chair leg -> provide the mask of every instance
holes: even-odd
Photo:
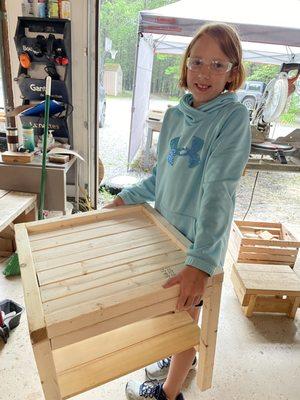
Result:
[[[254,309],[257,296],[255,295],[251,295],[250,298],[248,306],[244,307],[244,311],[246,316],[249,317],[251,317],[253,314]]]
[[[215,283],[212,288],[211,295],[204,298],[204,301],[202,315],[202,320],[200,337],[199,354],[199,365],[197,375],[197,383],[201,391],[205,391],[211,387],[216,343],[221,295],[222,287],[222,283]]]
[[[50,345],[48,339],[45,339],[33,345],[33,350],[43,390],[44,394],[45,400],[62,400],[61,394],[57,380],[57,377],[52,354]]]
[[[290,297],[291,303],[291,307],[287,314],[288,317],[294,319],[295,317],[295,315],[300,304],[300,297]]]

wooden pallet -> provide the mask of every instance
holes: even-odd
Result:
[[[300,304],[300,279],[292,269],[287,265],[277,265],[257,264],[257,265],[242,263],[238,263],[233,265],[231,277],[236,294],[242,306],[244,312],[247,317],[252,316],[253,312],[284,313],[290,318],[294,318],[298,307]]]
[[[178,286],[167,289],[162,288],[162,283],[183,269],[186,249],[191,243],[148,205],[121,207],[115,210],[97,211],[25,224],[17,225],[17,244],[31,340],[46,400],[54,400],[70,397],[144,366],[159,359],[199,344],[200,354],[198,382],[202,391],[211,386],[223,273],[219,271],[209,281],[204,298],[201,333],[198,326],[186,312],[174,313],[179,293]]]
[[[286,228],[283,224],[279,223],[258,222],[248,221],[233,221],[229,243],[229,249],[235,261],[242,263],[267,264],[286,264],[293,268],[295,264],[299,249],[300,243]]]
[[[15,249],[14,235],[14,224],[16,223],[28,221],[33,221],[37,219],[36,195],[27,193],[10,191],[0,189],[0,256],[5,257],[10,256]]]

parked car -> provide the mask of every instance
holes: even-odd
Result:
[[[256,103],[260,100],[265,89],[266,85],[264,82],[258,81],[246,81],[244,87],[236,92],[238,99],[241,103],[245,105],[248,110],[251,111],[255,108]]]
[[[99,90],[99,127],[101,128],[103,127],[105,122],[106,104],[106,94],[104,86],[101,84],[100,83]]]

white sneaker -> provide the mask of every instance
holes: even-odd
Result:
[[[171,361],[171,357],[168,357],[150,365],[145,368],[145,372],[147,379],[152,380],[156,380],[161,381],[165,380],[168,374],[169,369]],[[191,366],[190,370],[192,370],[196,369],[197,363],[197,358],[195,357]]]

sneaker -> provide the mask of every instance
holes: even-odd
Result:
[[[129,381],[126,386],[125,390],[126,396],[128,400],[140,400],[149,399],[164,400],[168,400],[166,395],[163,389],[161,384],[156,380],[145,381],[145,382],[141,384],[135,381]],[[185,400],[181,392],[176,398],[176,400]]]
[[[169,357],[164,359],[150,365],[145,368],[145,372],[147,379],[152,380],[156,380],[161,381],[165,380],[168,374],[169,369],[171,360],[171,357]],[[190,370],[196,369],[197,363],[197,358],[195,357],[191,366]]]

